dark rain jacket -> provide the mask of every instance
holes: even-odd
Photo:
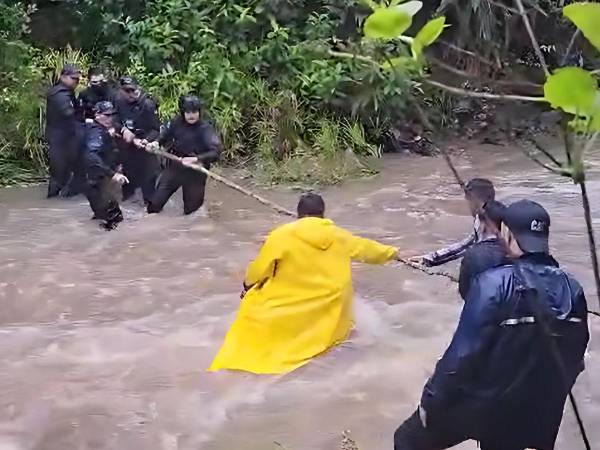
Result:
[[[137,138],[153,141],[158,138],[160,131],[160,124],[156,102],[143,92],[138,99],[131,104],[121,98],[116,98],[115,103],[118,114],[118,118],[121,126],[126,128],[133,132]]]
[[[81,119],[74,91],[60,82],[50,88],[47,94],[46,123],[47,134],[58,133],[64,134],[70,136],[74,135],[77,131]]]
[[[96,182],[104,178],[112,178],[115,173],[117,162],[117,151],[115,142],[106,128],[96,122],[90,124],[86,124],[84,144],[84,157],[86,172],[89,181]]]
[[[504,265],[510,262],[506,255],[506,248],[503,242],[498,238],[494,236],[484,239],[468,248],[464,254],[461,263],[459,277],[459,292],[464,301],[466,300],[468,292],[473,281],[478,275],[490,269]]]
[[[211,124],[205,121],[201,120],[194,124],[187,123],[183,117],[179,116],[170,121],[161,129],[161,133],[159,139],[160,144],[167,147],[170,152],[180,157],[198,157],[201,162],[207,167],[212,163],[218,160],[221,150],[221,141],[218,134]]]
[[[489,270],[476,278],[471,287],[452,341],[425,387],[422,395],[421,406],[426,411],[426,426],[436,429],[452,430],[468,439],[490,442],[509,448],[534,448],[542,450],[553,450],[567,395],[584,366],[584,354],[589,338],[586,301],[582,287],[576,280],[561,270],[549,255],[526,255],[513,264]],[[544,333],[544,323],[551,333]]]

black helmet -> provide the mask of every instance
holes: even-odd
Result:
[[[198,96],[192,95],[182,95],[179,100],[179,109],[182,116],[186,112],[197,112],[201,111],[202,107],[202,103]]]
[[[97,103],[96,103],[93,109],[94,113],[97,114],[108,115],[112,115],[116,114],[116,111],[112,102],[108,101],[101,101]]]
[[[139,86],[137,82],[133,77],[127,75],[120,77],[119,84],[122,89],[130,90],[138,90]]]

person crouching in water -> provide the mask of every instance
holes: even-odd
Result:
[[[84,160],[87,182],[86,195],[95,218],[102,220],[102,226],[109,230],[114,228],[124,219],[118,203],[112,184],[116,183],[120,185],[128,183],[127,177],[117,171],[117,162],[118,152],[114,138],[116,134],[113,127],[116,111],[111,101],[103,101],[96,104],[94,108],[94,119],[92,123],[86,124],[84,144]]]
[[[181,96],[179,101],[180,115],[171,120],[163,127],[158,141],[149,144],[155,148],[161,145],[167,147],[171,153],[182,158],[183,165],[169,161],[167,166],[161,174],[156,191],[147,208],[148,213],[157,213],[161,211],[171,196],[181,187],[183,191],[184,214],[188,215],[195,212],[203,205],[207,178],[205,174],[186,167],[185,164],[200,164],[209,169],[211,164],[218,160],[221,149],[221,141],[218,134],[212,126],[202,118],[202,104],[199,98],[193,95]]]
[[[258,256],[248,267],[244,283],[243,299],[238,314],[209,370],[231,369],[261,374],[278,374],[293,371],[348,338],[353,325],[353,293],[351,269],[352,260],[372,264],[382,264],[398,257],[396,248],[355,236],[324,217],[325,207],[323,199],[319,195],[310,193],[302,196],[298,205],[298,220],[277,228],[269,235]]]

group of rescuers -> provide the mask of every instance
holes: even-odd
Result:
[[[553,450],[567,397],[584,366],[584,356],[589,338],[586,297],[580,284],[560,267],[549,251],[550,216],[540,204],[525,199],[506,206],[495,200],[495,188],[489,180],[477,178],[466,184],[465,197],[474,218],[474,231],[468,239],[427,255],[411,258],[413,262],[430,267],[461,258],[459,293],[465,302],[453,338],[424,387],[418,409],[395,431],[394,450],[433,450],[449,448],[469,439],[478,440],[483,450]],[[290,373],[347,339],[353,326],[351,262],[381,264],[400,258],[397,248],[353,235],[325,217],[325,203],[318,194],[303,194],[297,207],[298,219],[273,230],[246,272],[239,312],[209,370],[237,370],[260,374]],[[183,185],[186,214],[202,205],[206,178],[184,166],[167,166],[154,190],[154,158],[139,148],[157,141],[188,161],[207,165],[216,160],[221,146],[217,134],[200,116],[201,106],[196,97],[183,97],[180,115],[160,130],[154,102],[145,96],[130,77],[123,77],[114,104],[95,72],[90,74],[91,86],[80,95],[86,116],[93,121],[86,125],[84,141],[86,192],[95,215],[109,223],[122,219],[117,202],[104,186],[112,181],[126,182],[125,197],[141,186],[149,212],[159,212],[173,192]],[[48,131],[52,172],[48,196],[57,195],[77,170],[75,161],[66,163],[69,150],[67,144],[77,132],[77,114],[72,92],[80,73],[68,65],[49,96]],[[119,173],[113,156],[117,132],[123,174]]]
[[[119,79],[118,89],[113,89],[102,69],[90,69],[88,76],[89,86],[77,96],[75,90],[81,78],[81,70],[67,63],[62,69],[58,82],[48,91],[46,133],[49,150],[50,177],[47,194],[49,198],[59,196],[68,197],[82,193],[86,195],[94,215],[106,229],[114,229],[123,218],[115,190],[114,184],[122,185],[122,199],[126,200],[134,195],[137,189],[141,190],[148,213],[159,213],[171,196],[181,187],[183,192],[184,214],[190,214],[198,210],[204,203],[206,175],[190,167],[199,164],[208,169],[219,158],[221,143],[218,133],[202,116],[202,101],[193,94],[182,96],[179,100],[179,115],[161,126],[156,102],[144,92],[132,77],[124,76]],[[167,162],[162,169],[158,157],[150,151],[156,150],[163,145],[169,152],[181,158],[181,163]]]

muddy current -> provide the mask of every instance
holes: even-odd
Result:
[[[205,372],[236,313],[243,273],[269,229],[286,220],[256,202],[213,182],[208,186],[208,213],[183,218],[180,196],[173,198],[162,215],[146,216],[137,204],[125,203],[126,222],[113,232],[102,231],[91,219],[86,199],[44,200],[44,186],[0,190],[0,450],[143,450],[334,450],[340,448],[341,433],[348,429],[361,450],[391,450],[393,431],[415,408],[425,381],[452,335],[462,304],[455,285],[446,278],[430,276],[394,264],[378,267],[355,265],[357,327],[348,342],[293,373],[278,377]],[[324,190],[330,218],[351,230],[399,247],[406,255],[416,254],[466,236],[472,224],[459,190],[442,158],[386,156],[381,175]],[[585,284],[590,309],[599,310],[591,272],[578,187],[530,163],[518,150],[505,147],[481,147],[456,156],[456,164],[464,177],[485,176],[496,182],[500,201],[529,197],[545,205],[553,218],[551,245],[557,259]],[[600,357],[597,338],[600,318],[590,317],[592,337],[586,361],[587,368],[574,389],[593,447],[600,445]],[[571,408],[567,404],[557,449],[583,449]],[[596,225],[600,230],[600,166],[593,163],[588,181]],[[293,209],[298,192],[279,188],[262,194]],[[469,441],[458,448],[475,449],[477,444]],[[457,272],[456,263],[443,269]]]

